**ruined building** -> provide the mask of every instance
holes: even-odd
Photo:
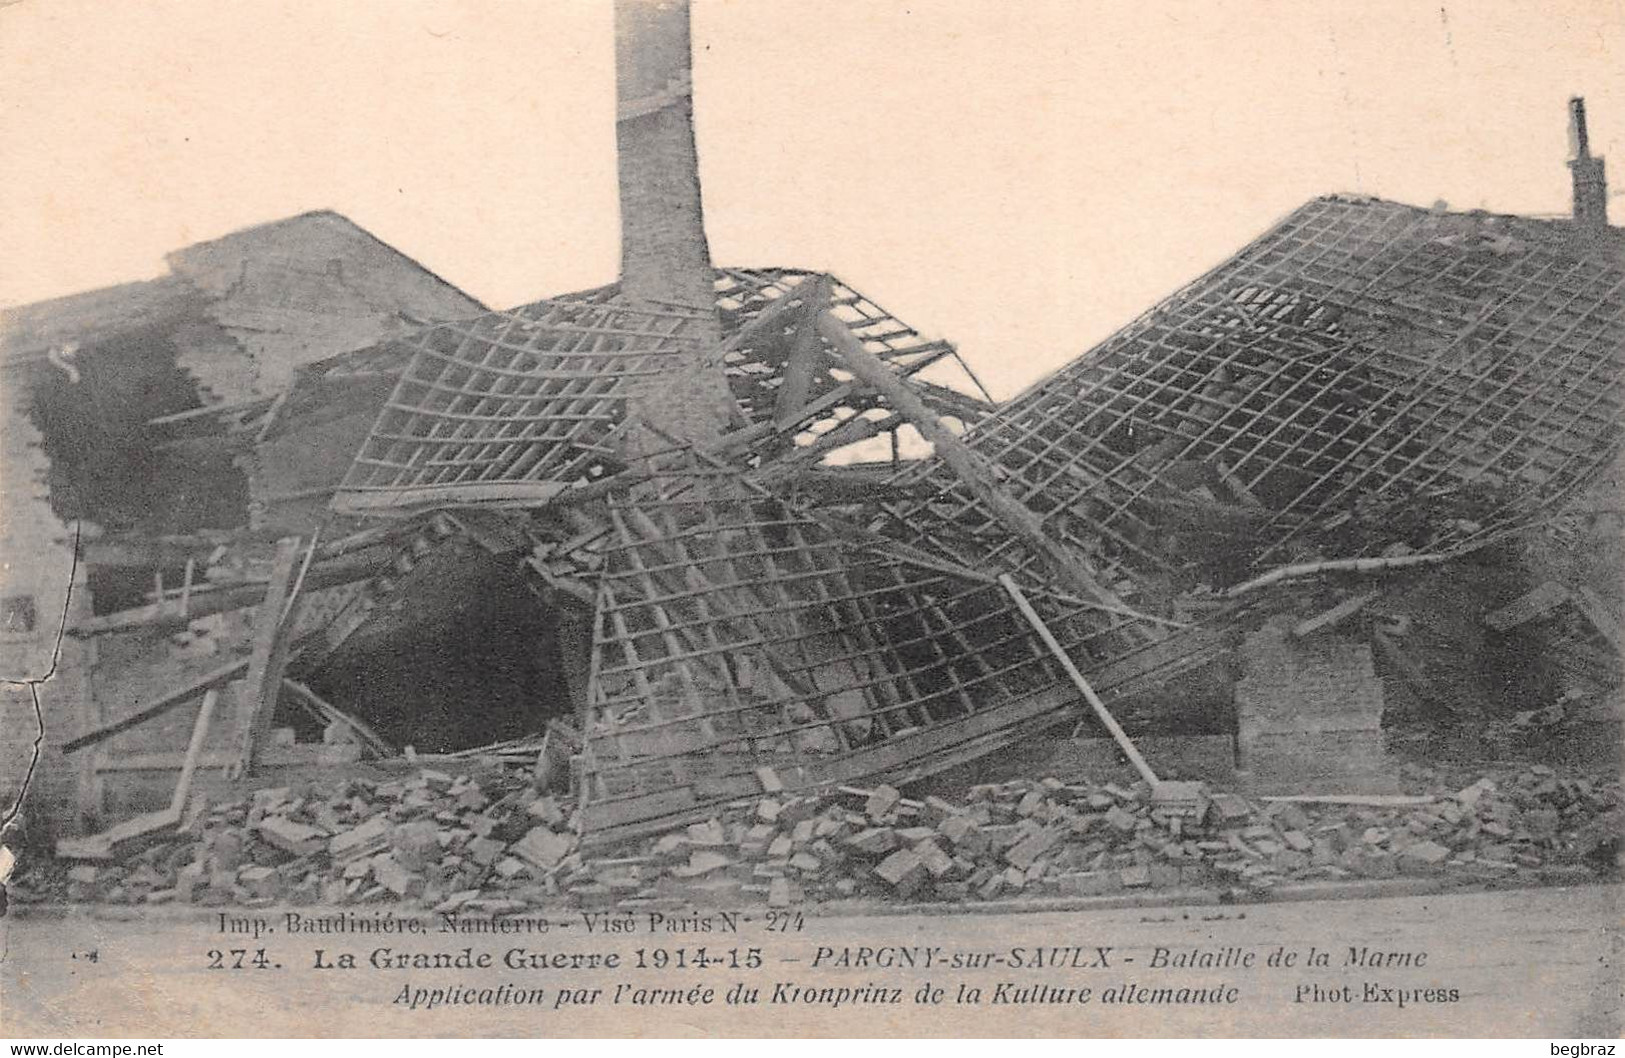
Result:
[[[1109,708],[1165,773],[1200,778],[1208,767],[1265,787],[1383,788],[1386,740],[1399,720],[1464,723],[1557,694],[1616,700],[1619,594],[1585,563],[1610,516],[1598,493],[1618,473],[1625,324],[1625,235],[1608,225],[1602,160],[1591,157],[1577,103],[1574,217],[1541,221],[1334,196],[1317,199],[1051,377],[995,408],[950,344],[928,340],[837,276],[788,268],[715,268],[705,242],[692,132],[686,9],[624,0],[617,19],[623,270],[618,284],[489,313],[444,288],[362,337],[333,323],[282,360],[260,352],[295,330],[268,315],[258,338],[244,315],[203,308],[257,366],[256,383],[234,390],[218,360],[164,347],[151,368],[176,381],[174,403],[144,409],[131,440],[242,474],[229,517],[165,504],[171,523],[132,521],[127,533],[77,541],[90,598],[70,605],[61,677],[36,689],[50,719],[37,797],[59,829],[94,828],[142,810],[173,826],[191,791],[275,780],[365,757],[478,751],[517,760],[575,794],[585,841],[606,843],[695,819],[759,792],[919,780],[1097,731]],[[52,487],[51,539],[68,548],[89,510],[64,510]],[[890,437],[891,461],[849,463],[852,444]],[[932,443],[928,457],[901,459],[900,430]],[[1527,542],[1567,532],[1571,562]],[[240,288],[225,284],[187,295],[216,306]],[[1562,648],[1574,664],[1544,669],[1537,656]],[[1181,758],[1181,744],[1219,749],[1200,763]],[[34,458],[59,475],[48,436]],[[344,291],[348,268],[323,273]]]

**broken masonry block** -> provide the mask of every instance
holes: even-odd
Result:
[[[1450,857],[1451,853],[1447,847],[1431,841],[1420,841],[1410,845],[1397,853],[1402,865],[1420,868],[1433,868],[1438,866]]]
[[[237,872],[236,883],[249,898],[256,899],[273,899],[280,894],[282,883],[281,875],[273,868],[258,866],[244,867]]]
[[[872,791],[865,806],[865,814],[872,820],[878,821],[896,808],[901,800],[901,795],[898,790],[888,785],[883,784]]]
[[[691,824],[687,829],[688,840],[693,846],[718,847],[728,844],[726,834],[721,822],[716,817],[704,822]]]
[[[1119,872],[1119,879],[1123,888],[1143,888],[1151,885],[1152,879],[1149,867],[1135,865],[1122,868]]]
[[[1297,852],[1310,852],[1314,847],[1314,842],[1310,840],[1308,836],[1301,831],[1296,829],[1283,832],[1282,838],[1286,845]]]
[[[1175,888],[1181,884],[1181,871],[1178,866],[1167,863],[1153,863],[1146,868],[1149,876],[1149,883],[1152,888],[1159,889]]]
[[[372,873],[375,880],[382,886],[397,897],[415,896],[423,892],[424,880],[420,875],[408,870],[395,859],[392,854],[386,853],[374,858],[372,862]]]
[[[210,842],[210,855],[216,870],[229,872],[234,871],[242,864],[244,845],[243,839],[239,834],[229,831],[215,833]]]
[[[728,857],[716,852],[697,849],[691,852],[688,864],[671,868],[670,875],[679,878],[695,878],[733,865],[733,861]]]
[[[1106,822],[1120,832],[1129,833],[1135,830],[1138,824],[1138,818],[1120,806],[1115,805],[1106,812],[1105,817]]]
[[[1059,832],[1052,830],[1043,830],[1026,837],[1005,851],[1004,858],[1009,864],[1023,870],[1031,867],[1036,860],[1056,844],[1060,837]]]
[[[329,842],[329,853],[335,862],[343,862],[373,854],[387,845],[391,824],[387,816],[380,814],[371,817],[358,826],[334,836]]]
[[[914,846],[914,850],[932,877],[941,878],[954,870],[955,862],[934,840],[925,840]]]
[[[1221,823],[1229,823],[1249,818],[1252,813],[1251,805],[1242,797],[1233,793],[1223,792],[1212,794],[1209,800],[1211,809]]]
[[[480,837],[469,843],[467,851],[469,858],[482,866],[490,866],[502,857],[507,848],[503,843],[493,839]]]
[[[953,815],[941,821],[937,828],[938,832],[957,846],[963,843],[967,837],[980,829],[974,819],[967,815]]]
[[[899,849],[878,863],[873,872],[901,895],[907,895],[919,889],[925,882],[929,873],[919,853],[912,849]]]
[[[852,835],[845,840],[845,846],[857,852],[870,856],[883,856],[895,850],[900,842],[894,829],[886,827],[879,827],[865,830]]]
[[[530,816],[548,824],[556,829],[563,827],[567,820],[556,800],[552,795],[544,795],[526,805],[526,811]]]
[[[545,872],[554,868],[571,852],[575,844],[573,836],[555,832],[546,826],[538,826],[508,848],[510,853]]]

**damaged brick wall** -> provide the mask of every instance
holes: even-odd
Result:
[[[228,403],[275,393],[287,385],[296,367],[417,329],[424,322],[471,317],[485,308],[338,214],[318,211],[274,222],[183,249],[167,257],[172,270],[209,298],[208,317],[218,330],[198,329],[195,342],[184,350],[181,363],[213,397]]]
[[[22,790],[40,727],[28,681],[36,681],[46,735],[28,806],[35,822],[72,819],[77,777],[54,747],[80,727],[86,706],[84,680],[88,648],[77,641],[65,640],[57,659],[57,638],[65,606],[71,606],[70,618],[89,614],[84,569],[74,566],[73,527],[58,520],[51,507],[47,477],[49,469],[40,434],[28,416],[33,367],[16,366],[0,372],[0,455],[0,678],[6,681],[0,688],[0,812],[9,812]]]
[[[1388,792],[1394,789],[1397,777],[1386,758],[1382,733],[1383,693],[1369,646],[1346,638],[1322,634],[1298,640],[1291,636],[1292,619],[1277,617],[1245,637],[1241,651],[1242,674],[1235,687],[1238,765],[1257,792],[1318,793]]]

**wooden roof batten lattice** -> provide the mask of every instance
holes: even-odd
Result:
[[[1331,197],[1312,201],[1241,252],[975,426],[965,440],[999,468],[1012,492],[1041,514],[1045,530],[1097,563],[1108,583],[1179,571],[1192,511],[1246,552],[1231,577],[1312,552],[1338,558],[1389,553],[1395,547],[1459,553],[1483,545],[1580,489],[1613,459],[1621,444],[1620,371],[1625,365],[1625,237],[1579,237],[1570,226],[1510,217],[1446,214],[1378,201]],[[992,514],[936,461],[927,461],[901,470],[898,486],[940,485],[934,498],[884,505],[881,517],[905,539],[969,539],[993,527]],[[996,559],[1010,541],[995,538],[959,556],[966,561]]]
[[[628,401],[662,375],[674,356],[692,356],[705,322],[699,314],[673,306],[630,305],[613,286],[433,327],[319,369],[342,375],[360,370],[400,373],[398,381],[332,504],[340,513],[394,516],[424,507],[474,503],[537,505],[614,472],[626,431]],[[902,425],[883,399],[854,379],[833,343],[809,329],[819,310],[832,313],[862,346],[901,372],[933,407],[968,424],[991,409],[978,399],[917,377],[920,372],[959,358],[952,344],[929,340],[832,276],[794,269],[719,271],[717,308],[725,330],[720,356],[757,459],[766,463],[816,444],[818,454]],[[724,444],[738,443],[738,429]]]
[[[887,541],[775,496],[738,473],[690,455],[672,458],[639,485],[609,494],[612,535],[603,545],[581,796],[584,828],[594,841],[617,840],[707,814],[720,802],[760,790],[760,769],[769,768],[786,789],[888,776],[899,781],[946,768],[1064,720],[1077,694],[995,578],[910,554]],[[1093,667],[1122,651],[1124,632],[1141,624],[1137,618],[1035,589],[1040,605],[1070,651]]]
[[[617,442],[625,432],[628,403],[643,384],[662,375],[666,355],[691,351],[695,313],[569,302],[540,302],[520,309],[433,328],[403,340],[413,354],[334,500],[335,510],[352,513],[410,509],[415,506],[502,501],[542,503],[575,483],[598,479],[617,465]]]

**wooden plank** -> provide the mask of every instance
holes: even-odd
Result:
[[[1258,799],[1267,803],[1312,804],[1370,807],[1413,807],[1436,803],[1438,799],[1431,795],[1407,795],[1363,794],[1323,795],[1295,795],[1265,796]]]
[[[218,688],[210,688],[205,694],[196,718],[169,809],[170,813],[178,820],[184,814],[201,753],[216,709],[219,693]]]
[[[1486,615],[1483,619],[1485,624],[1498,631],[1506,631],[1528,622],[1545,616],[1570,599],[1570,591],[1556,581],[1547,581],[1509,604]]]
[[[1617,652],[1622,649],[1621,628],[1619,620],[1611,613],[1602,599],[1589,586],[1580,586],[1573,593],[1574,601],[1581,612],[1597,631],[1607,638]]]
[[[253,649],[250,657],[238,737],[238,776],[250,773],[254,766],[256,752],[268,735],[276,702],[282,683],[282,670],[286,660],[288,645],[283,631],[293,623],[283,624],[292,598],[292,584],[299,556],[299,537],[286,537],[278,542],[266,594],[256,614]]]
[[[187,684],[172,691],[143,709],[96,728],[64,743],[62,749],[64,753],[71,753],[128,730],[175,708],[197,695],[237,677],[248,669],[249,659],[243,659],[208,672]]]
[[[362,759],[360,745],[297,744],[292,746],[268,746],[256,757],[256,764],[262,773],[267,769],[282,768],[320,767],[352,762]],[[129,772],[178,771],[184,764],[185,754],[177,750],[111,756],[96,762],[96,771],[101,774],[112,775]],[[238,758],[234,749],[203,752],[196,766],[198,771],[229,771],[236,766]],[[420,760],[436,759],[430,755],[423,755]]]
[[[1291,631],[1291,635],[1296,638],[1303,638],[1320,631],[1332,628],[1356,614],[1381,593],[1377,590],[1369,590],[1350,597],[1321,613],[1298,622]]]
[[[332,509],[339,513],[376,512],[380,510],[396,511],[403,515],[413,512],[406,509],[416,505],[433,506],[461,503],[501,502],[546,503],[570,489],[572,484],[549,481],[497,481],[468,484],[438,484],[364,487],[346,486],[333,492]]]

